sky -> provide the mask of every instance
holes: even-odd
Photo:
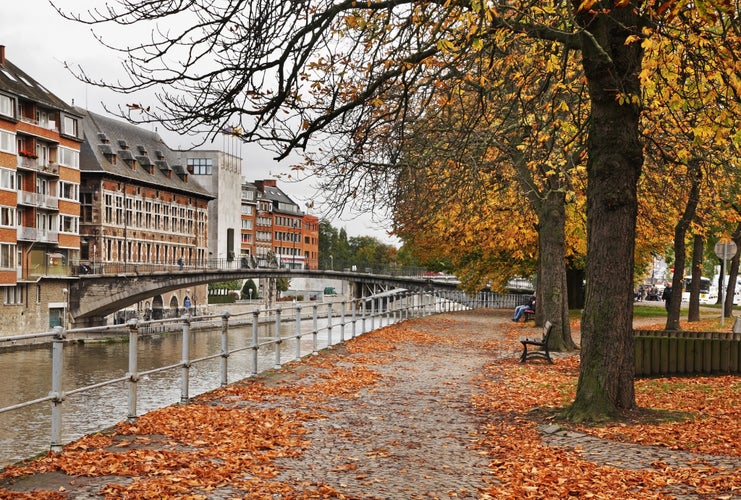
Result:
[[[6,47],[6,58],[64,101],[100,114],[107,114],[102,102],[112,109],[131,102],[132,97],[119,95],[107,89],[84,84],[75,78],[65,66],[65,62],[72,66],[79,66],[94,77],[114,77],[122,71],[118,57],[107,50],[94,38],[88,26],[63,19],[47,0],[26,0],[9,2],[3,2],[3,12],[0,18],[0,44]],[[240,148],[243,161],[242,174],[249,181],[278,177],[278,186],[306,211],[305,203],[313,201],[317,208],[308,210],[315,215],[330,220],[333,226],[346,229],[349,236],[372,236],[384,243],[400,246],[399,240],[387,234],[391,226],[389,221],[378,222],[371,214],[344,213],[342,217],[321,212],[321,200],[309,180],[294,181],[287,177],[295,160],[274,161],[273,154],[253,144],[244,144]],[[155,125],[141,125],[157,131],[172,149],[186,149],[191,147],[193,138],[180,136]],[[105,5],[98,0],[55,0],[55,4],[66,10],[73,8],[79,12],[89,5]],[[228,149],[218,140],[201,146],[208,149]]]

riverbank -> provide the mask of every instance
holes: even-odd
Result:
[[[65,447],[65,452],[3,471],[1,498],[211,498],[335,498],[339,499],[422,498],[563,498],[568,496],[617,499],[654,498],[736,498],[741,484],[741,452],[734,445],[741,435],[741,410],[733,405],[741,383],[738,377],[709,377],[636,381],[639,405],[682,413],[682,419],[662,420],[644,411],[610,426],[577,429],[555,419],[555,410],[572,399],[578,368],[576,353],[556,353],[556,364],[518,363],[520,336],[538,333],[530,324],[512,324],[510,310],[480,310],[444,314],[400,323],[368,334],[303,360],[200,396],[191,403],[150,412],[133,423],[122,423],[110,432],[89,436]]]

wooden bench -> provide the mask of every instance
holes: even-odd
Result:
[[[548,361],[550,363],[554,363],[549,353],[548,342],[553,326],[553,325],[550,321],[546,321],[543,330],[543,336],[541,340],[538,340],[526,338],[521,340],[520,341],[523,346],[523,351],[519,361],[524,364],[529,359],[540,359]],[[528,345],[541,348],[540,350],[528,351]]]
[[[535,311],[531,309],[526,309],[523,314],[525,322],[529,321],[533,321],[535,318]]]

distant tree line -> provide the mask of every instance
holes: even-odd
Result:
[[[411,266],[418,265],[417,261],[403,249],[397,249],[394,245],[386,244],[371,236],[360,236],[348,237],[345,228],[335,228],[329,221],[322,219],[319,223],[319,268],[324,269],[332,269],[336,270],[351,269],[353,265],[359,270],[379,265],[394,266]]]

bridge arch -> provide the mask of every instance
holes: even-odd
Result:
[[[186,270],[177,272],[127,273],[114,275],[83,275],[70,285],[69,312],[79,326],[91,326],[103,324],[106,316],[127,307],[145,300],[152,300],[152,319],[162,319],[156,317],[161,310],[164,317],[170,312],[172,299],[166,300],[167,292],[215,282],[246,279],[307,277],[349,281],[355,286],[355,297],[364,295],[364,290],[377,288],[436,289],[455,290],[458,282],[440,281],[424,276],[404,276],[380,275],[348,271],[273,269],[253,269],[222,270],[218,269]]]

